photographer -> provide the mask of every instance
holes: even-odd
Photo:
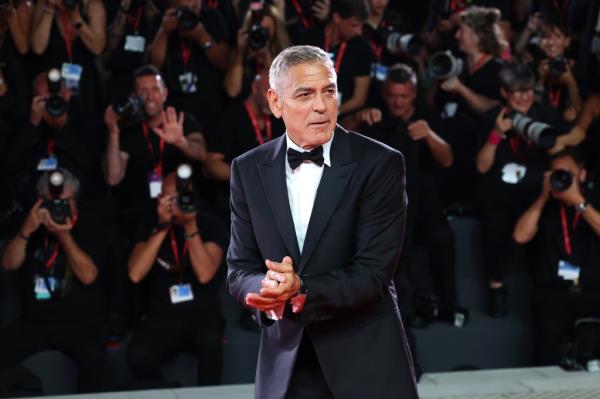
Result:
[[[213,9],[203,9],[201,0],[175,0],[176,8],[171,7],[164,12],[163,19],[149,50],[149,61],[163,72],[165,83],[169,90],[169,104],[180,110],[193,115],[201,121],[205,129],[212,134],[214,130],[214,116],[223,112],[224,96],[221,84],[229,59],[229,48],[227,42],[227,28],[220,12]]]
[[[515,220],[537,194],[548,159],[546,152],[549,148],[543,140],[542,132],[536,135],[530,125],[528,129],[519,128],[513,124],[515,113],[528,117],[537,122],[544,122],[555,128],[560,128],[560,118],[543,106],[534,102],[534,75],[526,64],[507,64],[500,71],[501,93],[506,103],[489,111],[483,118],[480,130],[477,156],[475,162],[477,170],[482,176],[479,182],[477,193],[477,202],[480,208],[481,217],[484,260],[489,280],[489,314],[494,317],[502,317],[506,315],[506,289],[503,282],[504,272],[507,266],[511,247],[510,233]]]
[[[99,149],[102,145],[98,132],[86,129],[80,118],[74,115],[70,108],[71,92],[66,88],[58,70],[53,70],[48,73],[43,73],[37,76],[33,85],[34,96],[32,100],[29,120],[21,130],[10,138],[8,145],[10,149],[5,156],[5,170],[10,190],[23,209],[28,209],[33,203],[36,196],[35,185],[41,173],[61,167],[67,168],[84,183],[80,193],[80,200],[85,202],[89,199],[103,197],[105,189],[100,169],[101,155]]]
[[[219,302],[219,286],[213,280],[222,262],[227,245],[226,226],[221,220],[207,213],[197,212],[195,206],[188,208],[181,205],[183,195],[191,196],[189,182],[183,183],[178,179],[189,178],[189,165],[182,165],[178,170],[178,177],[173,173],[165,178],[162,192],[158,200],[155,213],[143,219],[139,225],[135,246],[129,260],[129,277],[135,284],[144,283],[147,289],[147,317],[134,332],[128,349],[127,360],[136,379],[143,383],[159,382],[163,380],[160,369],[161,363],[178,352],[193,352],[198,358],[198,385],[216,385],[221,384],[223,319]]]
[[[343,127],[364,131],[366,135],[401,151],[405,158],[407,174],[406,181],[407,192],[412,204],[408,212],[404,247],[401,261],[408,263],[408,274],[413,288],[436,293],[444,306],[454,308],[456,304],[456,295],[454,259],[454,235],[442,211],[442,206],[438,189],[434,180],[434,175],[437,167],[448,168],[453,162],[452,149],[439,134],[443,130],[440,119],[434,110],[423,104],[415,102],[417,95],[417,78],[415,73],[407,64],[397,64],[389,68],[381,93],[385,105],[385,109],[368,108],[358,112],[342,121]],[[430,255],[429,261],[424,264],[418,256],[419,248],[425,248]]]
[[[78,212],[76,197],[78,193],[79,182],[68,170],[60,168],[52,172],[46,172],[38,181],[39,198],[29,212],[18,232],[7,245],[2,260],[3,267],[8,271],[18,271],[20,293],[23,312],[18,320],[0,330],[0,368],[11,367],[32,354],[47,350],[59,350],[74,360],[78,368],[78,387],[80,392],[97,392],[103,388],[106,357],[104,342],[104,297],[99,275],[104,262],[105,247],[93,218]]]
[[[600,259],[600,214],[597,209],[600,204],[597,189],[586,180],[587,172],[577,154],[571,150],[565,150],[553,156],[549,172],[545,173],[543,187],[536,199],[530,203],[529,207],[520,217],[514,229],[513,237],[518,244],[531,243],[536,262],[531,266],[535,284],[534,299],[534,317],[537,329],[536,336],[536,360],[539,365],[557,365],[561,357],[561,344],[572,339],[573,328],[576,320],[581,318],[600,317],[600,274],[598,270]]]
[[[264,4],[259,1],[250,1],[250,8],[245,15],[242,27],[238,30],[237,39],[237,47],[232,53],[232,59],[227,70],[223,84],[225,91],[230,98],[238,98],[245,99],[249,94],[254,75],[267,74],[272,61],[279,52],[288,47],[290,43],[281,14],[275,5],[268,3]]]
[[[65,77],[67,87],[76,97],[73,104],[74,109],[89,119],[89,127],[99,121],[102,99],[101,81],[95,63],[95,57],[101,54],[104,49],[106,41],[106,14],[102,1],[96,0],[41,0],[36,2],[33,11],[30,43],[34,54],[39,55],[39,63],[42,69],[58,68]]]
[[[540,45],[545,57],[537,63],[537,85],[539,92],[543,94],[543,99],[549,103],[555,112],[559,112],[565,121],[570,122],[574,121],[577,117],[582,105],[582,101],[579,94],[578,85],[573,73],[575,66],[575,60],[567,59],[565,54],[570,44],[571,40],[568,27],[557,23],[548,22],[541,31],[540,40]]]
[[[106,181],[110,186],[117,187],[115,193],[124,217],[124,225],[130,229],[136,222],[137,215],[153,206],[153,200],[160,192],[163,177],[172,172],[180,163],[192,161],[203,161],[206,156],[206,145],[199,124],[192,115],[176,112],[173,107],[165,108],[168,91],[157,69],[149,65],[140,68],[134,73],[135,91],[134,104],[125,106],[125,109],[135,109],[133,121],[122,121],[112,105],[106,109],[105,121],[108,132],[108,139],[104,161],[104,169]],[[127,127],[119,126],[125,122]]]
[[[133,71],[145,64],[146,51],[155,34],[154,26],[159,15],[159,11],[152,0],[121,0],[115,18],[107,29],[107,45],[103,57],[104,63],[110,72],[110,78],[108,82],[109,99],[121,95],[126,95],[132,91]]]
[[[338,100],[340,104],[339,113],[343,115],[358,110],[364,106],[367,100],[370,83],[371,66],[375,59],[373,52],[368,42],[362,35],[363,25],[368,17],[368,7],[365,0],[332,0],[331,15],[330,21],[324,26],[317,25],[308,30],[300,42],[294,44],[306,44],[320,47],[330,54],[338,75]]]

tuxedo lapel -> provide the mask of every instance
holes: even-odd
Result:
[[[358,162],[353,162],[351,145],[349,136],[347,131],[337,126],[330,151],[331,167],[324,166],[324,171],[317,192],[310,219],[304,244],[299,271],[301,272],[308,262],[319,241],[321,236],[345,190],[356,166]]]
[[[257,165],[258,169],[258,173],[261,181],[265,196],[272,211],[275,223],[285,244],[287,251],[294,261],[294,265],[297,265],[300,259],[300,253],[298,245],[292,216],[290,208],[286,182],[285,169],[285,162],[286,136],[284,135],[275,140],[277,141],[266,158],[264,163]],[[280,263],[281,259],[272,259]]]

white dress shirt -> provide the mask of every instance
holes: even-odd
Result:
[[[301,253],[303,248],[304,242],[318,187],[324,170],[324,166],[319,166],[312,162],[304,162],[294,170],[291,169],[287,160],[287,149],[285,162],[286,174],[286,181],[289,203],[295,229],[298,245]],[[330,140],[322,145],[323,151],[324,165],[331,166],[330,153],[331,144],[333,139],[333,132]],[[287,148],[291,148],[300,152],[305,152],[307,151],[294,143],[286,133]]]

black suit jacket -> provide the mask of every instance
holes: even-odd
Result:
[[[295,270],[302,276],[307,288],[307,298],[303,312],[295,316],[288,312],[282,321],[272,322],[256,311],[256,318],[263,327],[257,370],[255,392],[257,398],[266,399],[284,398],[304,330],[309,334],[328,385],[336,398],[417,398],[417,393],[412,363],[400,316],[392,280],[402,245],[407,201],[404,188],[404,161],[400,153],[373,140],[337,127],[331,147],[331,167],[326,166],[319,185],[302,253],[299,251],[289,204],[285,176],[286,140],[283,136],[242,155],[232,163],[231,189],[232,231],[227,259],[229,268],[227,282],[231,294],[243,305],[246,293],[259,292],[261,280],[266,272],[265,259],[280,261],[287,255],[293,258]]]

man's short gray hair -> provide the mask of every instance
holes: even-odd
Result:
[[[301,64],[310,63],[319,63],[328,68],[334,79],[337,83],[337,74],[328,53],[318,47],[306,45],[300,46],[291,46],[279,53],[272,63],[269,72],[269,83],[271,88],[280,93],[283,86],[283,82],[286,77],[288,72],[291,67]]]
[[[75,196],[79,193],[80,182],[71,172],[64,168],[60,168],[55,169],[64,175],[63,189],[69,188],[68,187],[72,188]],[[49,177],[54,171],[46,171],[40,178],[37,182],[36,188],[39,196],[45,198],[50,196]]]

